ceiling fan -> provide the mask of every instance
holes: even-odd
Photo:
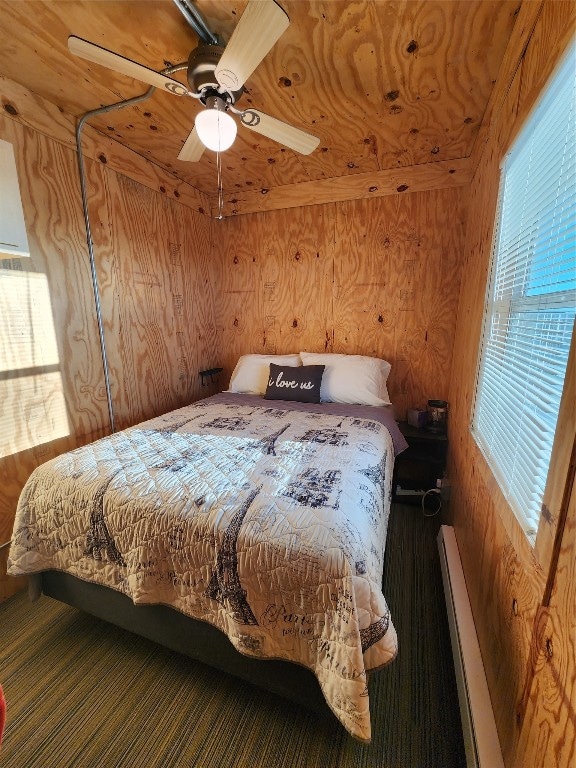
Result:
[[[230,147],[235,139],[237,126],[232,114],[237,115],[242,125],[304,155],[310,154],[319,144],[319,138],[252,108],[240,110],[235,105],[244,92],[244,84],[290,24],[288,16],[274,0],[250,0],[227,45],[222,47],[218,38],[210,32],[198,10],[187,0],[173,0],[200,37],[200,43],[190,54],[187,63],[158,72],[97,45],[72,35],[68,39],[68,49],[75,55],[179,96],[189,96],[199,100],[205,107],[196,117],[195,125],[185,142],[178,156],[180,160],[194,162],[200,160],[205,148],[220,152]],[[165,74],[186,68],[188,87]]]

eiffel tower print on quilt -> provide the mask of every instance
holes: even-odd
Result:
[[[246,592],[243,588],[239,578],[237,548],[238,535],[247,512],[260,490],[259,488],[252,491],[233,517],[224,534],[222,542],[217,555],[217,566],[212,575],[205,595],[231,609],[234,620],[238,623],[246,625],[257,625],[258,623],[247,601]]]
[[[86,543],[84,554],[98,560],[102,560],[105,553],[109,561],[125,568],[126,563],[122,555],[118,550],[114,539],[109,533],[104,514],[104,498],[110,484],[114,478],[120,471],[118,470],[101,484],[97,491],[93,500],[90,516],[90,526],[87,534]]]
[[[276,449],[275,451],[276,442],[280,436],[290,428],[291,424],[287,424],[273,434],[257,439],[251,440],[245,448],[259,450],[263,454],[276,456]]]

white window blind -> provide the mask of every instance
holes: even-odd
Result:
[[[522,130],[503,163],[477,384],[472,431],[520,524],[531,542],[535,540],[550,460],[576,311],[576,75],[576,47],[572,48]]]

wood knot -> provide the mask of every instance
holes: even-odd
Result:
[[[236,327],[238,327],[239,323],[238,319],[236,317],[233,322],[233,325]]]
[[[164,186],[160,186],[159,189],[160,192],[164,194],[166,193],[166,188]]]
[[[174,196],[177,198],[181,197],[180,196],[180,192],[178,190],[174,190]]]
[[[107,163],[107,159],[105,155],[103,153],[99,155],[98,158],[103,164],[105,164]]]
[[[233,262],[234,264],[238,264],[239,262],[239,260],[237,256],[234,256]]]
[[[292,83],[292,81],[287,77],[284,76],[279,78],[279,82],[278,83],[280,87],[291,87]]]
[[[397,90],[392,90],[385,95],[385,99],[388,101],[392,101],[396,100],[399,96],[399,91]]]
[[[397,192],[403,192],[409,189],[408,185],[404,184],[397,187]]]
[[[419,47],[417,42],[415,40],[411,40],[408,45],[406,49],[407,53],[413,54],[417,52]]]
[[[384,321],[384,319],[382,315],[379,315],[378,317],[378,321],[379,323],[383,323]]]
[[[376,186],[372,186],[370,187],[369,188],[369,192],[371,192],[372,193],[377,191],[378,189],[378,187]]]
[[[545,654],[548,659],[552,659],[553,655],[553,647],[552,638],[548,637],[550,638],[546,638],[545,645]]]
[[[298,322],[297,319],[294,319],[292,323],[292,327],[295,328],[298,326]]]
[[[18,110],[12,104],[8,103],[7,103],[3,105],[4,111],[13,116],[17,116],[18,114]]]

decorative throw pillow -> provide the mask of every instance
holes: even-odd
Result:
[[[302,362],[298,354],[280,355],[246,354],[240,357],[231,378],[228,391],[236,393],[263,395],[266,390],[268,379],[269,367],[271,363],[288,366],[301,366]]]
[[[319,403],[322,377],[325,365],[314,365],[298,367],[292,367],[282,366],[271,363],[267,389],[265,395],[265,399],[277,399],[313,403]]]
[[[327,402],[348,403],[377,406],[382,406],[391,404],[386,384],[391,367],[387,361],[381,359],[365,356],[330,353],[313,353],[301,352],[300,355],[304,366],[319,364],[325,365],[325,372],[322,380],[321,395],[321,402]]]

